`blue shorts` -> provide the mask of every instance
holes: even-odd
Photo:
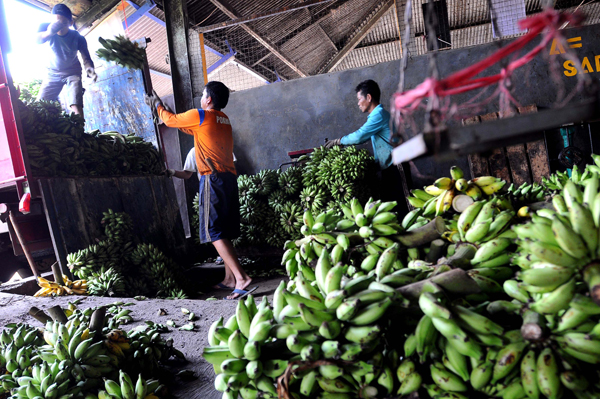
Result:
[[[199,237],[201,243],[213,242],[222,239],[234,239],[240,235],[240,210],[237,181],[237,176],[230,172],[207,175],[200,176],[199,203]]]

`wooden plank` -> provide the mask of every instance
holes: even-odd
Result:
[[[526,149],[524,144],[519,144],[507,147],[506,148],[506,154],[509,162],[512,180],[515,185],[520,185],[523,183],[531,183],[532,181],[531,173],[528,162]]]
[[[543,177],[546,177],[550,175],[549,159],[547,150],[545,140],[536,140],[538,141],[530,142],[525,144],[529,159],[531,169],[532,179],[534,182],[541,183]],[[524,114],[537,112],[537,106],[534,104],[518,108],[520,114]]]
[[[176,195],[174,184],[174,179],[162,176],[154,177],[160,179],[165,187],[166,197],[171,211],[170,214],[170,223],[168,227],[169,231],[173,234],[177,242],[178,247],[185,248],[185,241],[186,237],[180,210],[179,209],[178,203],[173,201]]]
[[[52,195],[47,179],[39,179],[39,189],[42,199],[44,207],[44,210],[50,233],[55,255],[58,262],[61,268],[65,274],[69,275],[66,259],[67,255],[65,243],[59,223],[59,219],[56,210]]]
[[[87,220],[82,209],[78,189],[76,185],[76,179],[53,178],[48,180],[48,186],[58,219],[58,227],[63,238],[65,250],[69,253],[82,249],[89,245],[90,239],[87,227]]]
[[[172,180],[164,176],[150,176],[150,181],[157,207],[159,210],[159,228],[165,235],[164,243],[165,250],[169,249],[171,258],[181,258],[185,248],[185,238],[183,230],[183,226],[179,212],[177,201],[173,201],[175,195]],[[169,191],[169,183],[173,189]]]
[[[111,209],[115,212],[123,212],[123,206],[117,186],[111,178],[82,178],[74,180],[79,194],[80,207],[82,207],[85,223],[84,228],[87,229],[90,239],[89,245],[96,240],[104,238],[104,229],[101,223],[103,213]]]
[[[127,213],[131,218],[133,223],[133,234],[142,242],[148,242],[154,244],[160,244],[164,239],[164,235],[160,233],[159,224],[159,209],[156,205],[150,181],[148,177],[124,177],[115,179],[115,183],[118,187],[123,205],[123,211]],[[162,249],[163,245],[158,246]]]
[[[525,183],[531,183],[532,180],[526,150],[524,144],[516,144],[516,145],[505,147],[506,154],[510,168],[512,182],[518,185]],[[511,118],[517,114],[517,110],[512,107],[499,113],[500,118]]]
[[[504,148],[499,148],[492,150],[490,156],[488,160],[490,168],[490,173],[491,175],[502,179],[510,183],[512,181],[508,165]]]
[[[468,157],[469,166],[471,178],[482,176],[490,175],[489,168],[486,156],[481,154],[470,154]],[[480,116],[473,116],[473,117],[462,120],[463,125],[469,125],[476,124],[480,123]]]
[[[490,171],[490,175],[500,178],[507,181],[507,182],[511,182],[511,177],[506,157],[504,148],[497,148],[492,150],[488,160]],[[498,119],[498,114],[497,112],[486,114],[481,116],[481,122],[483,123],[494,120]]]
[[[153,177],[149,177],[148,182],[150,192],[154,199],[154,203],[157,210],[155,216],[156,222],[157,235],[162,235],[163,245],[165,247],[170,246],[173,242],[173,235],[163,231],[162,227],[168,217],[167,214],[172,204],[168,204],[167,199],[161,185],[156,182]]]

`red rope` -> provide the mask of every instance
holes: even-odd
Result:
[[[476,63],[441,80],[437,80],[433,78],[427,78],[414,89],[400,93],[394,94],[394,104],[397,112],[407,108],[413,110],[418,107],[422,100],[427,97],[443,97],[458,94],[488,86],[508,79],[513,71],[525,65],[544,49],[551,40],[560,36],[559,29],[567,21],[574,25],[579,24],[583,19],[582,15],[578,13],[571,14],[559,13],[551,8],[541,13],[529,18],[519,21],[519,27],[523,30],[528,30],[527,34],[500,49],[488,57]],[[546,29],[548,29],[542,41],[530,51],[518,59],[510,63],[498,74],[486,77],[474,78],[474,77],[513,53],[520,50],[533,40]],[[506,87],[502,84],[501,91],[507,94],[512,99]]]

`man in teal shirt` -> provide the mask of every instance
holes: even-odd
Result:
[[[389,125],[390,115],[380,103],[381,90],[374,80],[367,80],[358,84],[356,91],[359,109],[364,113],[368,114],[367,121],[356,131],[340,138],[328,141],[325,145],[326,148],[331,148],[337,145],[355,145],[362,144],[370,139],[373,149],[374,157],[381,171],[381,196],[383,200],[397,200],[399,211],[406,209],[406,202],[401,188],[402,186],[400,174],[397,168],[392,162],[392,153],[393,147],[390,143],[390,129]]]

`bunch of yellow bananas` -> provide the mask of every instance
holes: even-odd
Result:
[[[411,191],[412,195],[408,200],[414,208],[423,208],[423,216],[434,215],[438,216],[446,212],[451,208],[453,201],[457,195],[463,194],[471,197],[475,202],[483,199],[484,195],[491,196],[503,188],[506,182],[498,178],[491,176],[481,176],[468,181],[464,177],[464,172],[457,166],[452,166],[450,170],[451,177],[443,177],[439,178],[431,185],[424,187],[424,189],[416,189]]]
[[[63,275],[64,284],[60,284],[56,282],[50,281],[42,277],[38,277],[38,284],[41,288],[34,295],[35,297],[44,296],[52,296],[75,295],[87,295],[87,280],[78,280],[72,281],[65,275]]]

